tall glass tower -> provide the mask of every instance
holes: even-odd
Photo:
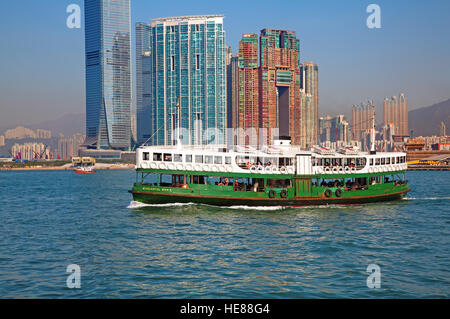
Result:
[[[130,12],[130,0],[85,0],[85,43],[86,65],[86,127],[87,143],[92,147],[106,149],[130,149],[132,137],[131,132],[131,35]]]
[[[142,22],[138,22],[135,29],[136,31],[136,102],[137,124],[137,140],[138,144],[144,144],[151,136],[152,127],[151,90],[151,53],[150,49],[151,29],[151,25]]]
[[[201,15],[152,19],[151,50],[152,61],[151,65],[152,105],[152,133],[156,133],[151,142],[157,145],[173,145],[176,138],[173,133],[177,127],[179,118],[183,136],[182,140],[183,144],[203,145],[208,144],[225,144],[226,116],[227,111],[226,80],[226,59],[225,32],[223,28],[223,15]]]

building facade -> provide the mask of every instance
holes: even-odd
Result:
[[[285,136],[291,136],[293,145],[301,145],[301,128],[300,121],[301,115],[300,92],[300,43],[294,31],[267,29],[262,29],[260,37],[260,76],[259,91],[260,109],[259,114],[260,120],[260,124],[263,134],[260,138],[260,143],[267,144],[272,144],[273,139],[276,135]]]
[[[44,159],[48,159],[52,157],[50,150],[50,148],[42,143],[37,143],[29,142],[31,143],[17,144],[17,143],[13,145],[11,151],[11,155],[15,158],[22,160]]]
[[[394,128],[394,135],[409,136],[408,125],[408,104],[405,96],[402,92],[398,97],[394,96],[390,98],[386,97],[384,100],[383,111],[384,109],[384,125],[393,124]]]
[[[87,136],[86,143],[92,148],[110,149],[130,149],[132,140],[131,131],[131,74],[131,35],[130,0],[85,0],[84,6],[85,14],[85,58],[86,68],[85,72],[86,88],[86,132]]]
[[[151,136],[152,129],[151,80],[151,34],[151,25],[142,22],[138,22],[135,27],[136,41],[136,121],[136,134],[137,143],[140,145],[146,142]]]
[[[225,144],[225,137],[227,121],[226,62],[225,32],[223,26],[223,15],[200,15],[194,16],[161,18],[152,20],[151,41],[151,58],[152,132],[153,136],[152,143],[156,145],[173,145],[176,139],[175,132],[179,122],[183,144],[203,145],[208,144]]]
[[[372,100],[370,100],[366,103],[362,103],[359,105],[353,105],[352,110],[352,140],[358,141],[366,137],[366,134],[370,132],[372,128],[372,122],[375,116],[374,108],[374,104]]]
[[[328,116],[319,118],[319,139],[320,145],[327,142],[342,142],[343,145],[347,145],[349,142],[349,124],[346,119],[344,115],[339,115],[335,117]]]
[[[258,56],[258,36],[255,34],[244,34],[239,43],[239,48],[237,66],[237,89],[236,108],[234,113],[236,118],[233,128],[235,129],[236,143],[242,145],[258,145],[259,113],[259,79]]]
[[[306,62],[300,67],[301,77],[301,88],[305,97],[309,96],[310,102],[301,98],[301,108],[302,112],[301,119],[301,126],[303,130],[301,138],[302,142],[299,144],[303,147],[310,148],[318,143],[319,125],[318,107],[319,99],[318,87],[319,83],[318,78],[318,65],[311,62]]]

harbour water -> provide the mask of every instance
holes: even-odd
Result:
[[[75,174],[69,171],[0,172],[0,298],[450,298],[450,172],[408,172],[407,176],[412,190],[404,200],[367,205],[294,208],[260,208],[238,207],[222,208],[200,205],[172,205],[150,206],[133,202],[128,191],[135,179],[135,171],[99,171],[94,174]],[[66,282],[69,275],[66,271],[69,264],[78,264],[81,270],[81,288],[68,289]],[[376,289],[367,288],[368,264],[377,264],[381,271],[381,287]]]

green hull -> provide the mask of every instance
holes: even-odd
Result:
[[[330,205],[344,205],[370,203],[376,202],[397,200],[403,198],[410,189],[406,189],[395,193],[372,195],[349,196],[336,198],[328,198],[324,197],[310,198],[299,197],[282,199],[280,198],[261,198],[255,197],[251,198],[245,197],[218,197],[186,195],[178,195],[163,193],[156,193],[137,191],[130,191],[133,195],[134,200],[140,202],[148,204],[186,203],[194,203],[221,206],[292,206],[290,207],[301,206]]]

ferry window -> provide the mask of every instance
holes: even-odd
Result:
[[[213,156],[207,156],[209,155],[205,156],[205,163],[208,164],[212,164],[213,162]]]
[[[290,180],[288,179],[268,179],[267,183],[267,187],[272,188],[279,188],[290,187]]]
[[[390,158],[386,158],[386,164],[390,164]]]
[[[214,156],[214,164],[222,164],[222,157],[220,156]]]
[[[280,168],[282,166],[291,166],[291,160],[293,159],[289,158],[279,158],[279,164]]]
[[[312,166],[316,166],[316,160],[313,156],[311,159]]]
[[[399,164],[400,162],[400,157],[397,157],[396,163]]]
[[[168,174],[161,174],[160,177],[160,186],[168,186],[172,185],[172,175]]]
[[[172,154],[164,154],[164,161],[171,162],[172,160]]]
[[[375,161],[375,165],[380,165],[380,158],[376,158]]]
[[[373,158],[371,158],[370,161],[370,166],[373,166],[374,164]]]
[[[381,158],[381,165],[384,165],[385,163],[385,158]]]
[[[391,163],[394,164],[395,164],[395,157],[392,157],[391,159]]]
[[[203,156],[201,155],[195,155],[195,163],[203,163]]]
[[[192,184],[206,184],[205,176],[197,175],[193,175],[191,180],[192,182]]]
[[[182,154],[174,154],[174,162],[182,162]]]
[[[143,159],[144,161],[148,161],[149,159],[149,153],[148,152],[144,152],[143,155]]]
[[[227,156],[225,158],[225,164],[231,164],[231,157]]]
[[[192,155],[186,155],[185,158],[185,162],[187,162],[191,163],[192,161]]]
[[[153,161],[162,161],[162,154],[160,153],[153,153]]]

